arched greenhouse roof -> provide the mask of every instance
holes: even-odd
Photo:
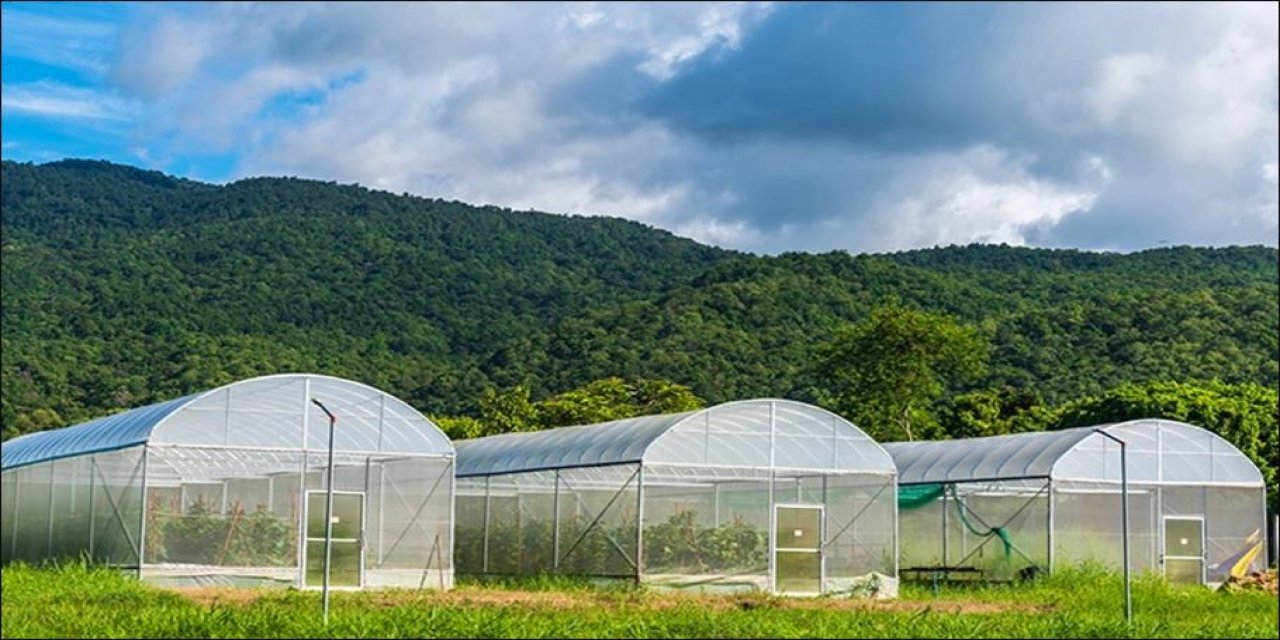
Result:
[[[116,450],[138,445],[219,447],[264,450],[301,450],[326,451],[328,444],[328,418],[311,400],[318,399],[337,416],[334,438],[334,450],[349,453],[453,455],[453,447],[447,437],[427,418],[398,398],[359,382],[316,374],[280,374],[247,379],[196,394],[140,407],[73,426],[25,435],[4,443],[0,450],[0,468],[5,470],[66,457]]]
[[[1213,484],[1262,486],[1262,475],[1253,463],[1228,441],[1205,429],[1181,422],[1158,419],[1140,419],[1130,421],[1045,432],[1035,432],[952,440],[883,443],[898,466],[900,485],[948,482],[994,481],[1039,478],[1091,482],[1118,482],[1120,478],[1119,445],[1094,430],[1100,429],[1126,442],[1129,481],[1151,483]]]
[[[506,434],[457,442],[457,477],[477,476],[630,463],[704,465],[773,468],[857,471],[890,474],[896,473],[893,461],[880,446],[856,426],[833,413],[805,403],[778,399],[754,399],[727,403],[700,410],[680,413],[639,417],[596,424],[556,428],[538,432]]]

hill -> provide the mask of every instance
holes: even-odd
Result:
[[[525,382],[541,397],[608,376],[662,378],[685,384],[709,402],[762,395],[812,399],[821,382],[808,367],[816,348],[842,324],[858,320],[886,299],[952,315],[983,330],[995,347],[988,374],[970,388],[1013,386],[1055,401],[1103,391],[1123,382],[1154,380],[1249,382],[1275,387],[1278,380],[1278,251],[1268,247],[1177,247],[1122,254],[980,245],[854,256],[844,252],[758,256],[709,247],[639,223],[618,219],[515,211],[293,178],[253,178],[220,187],[99,161],[68,160],[40,165],[4,161],[0,177],[3,382],[0,405],[4,436],[67,423],[261,374],[305,370],[359,379],[397,394],[429,413],[471,413],[482,390]]]

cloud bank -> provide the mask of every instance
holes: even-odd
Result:
[[[1124,251],[1166,244],[1277,244],[1277,4],[755,4],[725,3],[593,4],[216,4],[142,5],[115,25],[111,46],[102,45],[102,23],[62,19],[77,34],[63,50],[4,44],[5,55],[70,68],[97,81],[78,86],[47,77],[5,82],[4,118],[132,121],[120,144],[138,159],[170,171],[183,157],[225,157],[224,179],[255,175],[297,175],[513,208],[628,217],[721,246],[766,253],[796,250],[881,251],[979,241]],[[37,26],[56,31],[54,19],[44,14]],[[6,7],[6,23],[25,18]]]

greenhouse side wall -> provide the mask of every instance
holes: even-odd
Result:
[[[978,570],[984,578],[1003,580],[1015,578],[1030,567],[1049,569],[1049,488],[1047,480],[1034,479],[973,483],[952,483],[929,485],[939,493],[927,501],[902,505],[899,512],[901,570],[917,574],[927,567],[958,567]]]
[[[786,583],[789,570],[775,566],[779,562],[820,563],[821,582],[813,584],[814,590],[826,593],[864,590],[888,597],[896,596],[895,545],[896,529],[894,517],[896,495],[893,475],[653,464],[644,468],[643,554],[642,581],[659,587],[716,591],[791,591]],[[778,506],[820,508],[821,535],[811,559],[804,554],[773,556],[770,533]],[[812,572],[815,565],[794,567],[802,574]]]
[[[1053,486],[1053,569],[1096,563],[1113,569],[1121,567],[1123,559],[1123,525],[1119,484],[1055,480]],[[1157,520],[1158,516],[1158,488],[1155,484],[1134,484],[1129,485],[1130,570],[1136,574],[1158,570]]]
[[[1264,488],[1258,487],[1209,486],[1196,487],[1190,486],[1162,486],[1161,520],[1179,518],[1202,519],[1203,527],[1205,568],[1204,576],[1207,583],[1218,583],[1225,580],[1235,560],[1259,543],[1265,544]],[[1245,570],[1261,570],[1265,561],[1265,553],[1258,553]],[[1165,572],[1174,570],[1166,561]]]
[[[368,485],[368,545],[366,549],[366,582],[368,586],[429,587],[448,589],[454,585],[454,527],[451,519],[454,508],[453,458],[434,458],[414,457],[390,460],[370,466]]]
[[[150,446],[148,464],[143,579],[165,586],[221,585],[248,586],[288,586],[296,584],[298,573],[298,529],[302,505],[300,472],[304,461],[301,452],[237,450],[172,446]],[[309,473],[309,483],[319,483],[321,472]]]
[[[161,585],[316,586],[322,582],[324,522],[327,457],[323,454],[279,451],[162,446],[149,449],[144,579]],[[335,453],[334,491],[336,505],[350,499],[363,512],[356,516],[335,512],[338,524],[334,532],[335,581],[344,586],[392,586],[449,588],[453,583],[451,543],[452,459],[444,457],[379,458]]]
[[[457,528],[457,565],[459,573],[501,575],[551,573],[597,577],[636,579],[637,573],[637,523],[640,474],[636,463],[463,478],[458,479]]]
[[[3,562],[20,561],[38,563],[48,559],[75,559],[84,554],[97,562],[132,569],[137,568],[142,515],[143,447],[134,447],[117,451],[65,458],[6,471],[1,478],[4,485]]]
[[[459,573],[512,575],[550,572],[552,568],[555,480],[555,471],[530,472],[458,479],[459,498],[456,535],[458,540],[457,565]]]
[[[883,575],[896,582],[897,564],[896,480],[893,476],[858,474],[854,475],[830,475],[823,478],[827,521],[824,538],[826,591],[851,592],[861,589],[876,589],[891,597],[896,595],[896,585],[879,584]]]
[[[1169,563],[1165,562],[1166,546],[1165,533],[1168,519],[1201,523],[1203,540],[1203,579],[1211,584],[1224,580],[1228,569],[1251,548],[1261,542],[1265,528],[1264,491],[1261,487],[1197,485],[1163,485],[1140,483],[1129,485],[1130,570],[1136,573],[1150,572],[1164,574]],[[1095,483],[1056,481],[1054,495],[1054,567],[1059,567],[1087,561],[1097,562],[1110,567],[1120,567],[1123,555],[1120,487],[1114,483]],[[1258,571],[1264,561],[1260,552],[1246,567]],[[1183,577],[1198,582],[1199,576]]]
[[[674,588],[771,590],[768,529],[771,522],[770,473],[767,469],[706,467],[652,464],[644,468],[643,547],[641,577],[646,584]]]

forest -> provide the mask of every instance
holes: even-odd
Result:
[[[0,426],[4,437],[66,425],[257,375],[304,370],[354,379],[396,393],[458,437],[550,427],[764,396],[811,401],[844,414],[880,439],[955,437],[1055,428],[1157,414],[1208,426],[1232,440],[1264,468],[1274,509],[1280,320],[1276,247],[1166,247],[1124,254],[990,245],[951,246],[884,254],[798,253],[762,256],[711,247],[626,219],[516,211],[297,178],[253,178],[217,186],[103,161],[65,160],[43,164],[4,162],[0,179],[0,354]]]

